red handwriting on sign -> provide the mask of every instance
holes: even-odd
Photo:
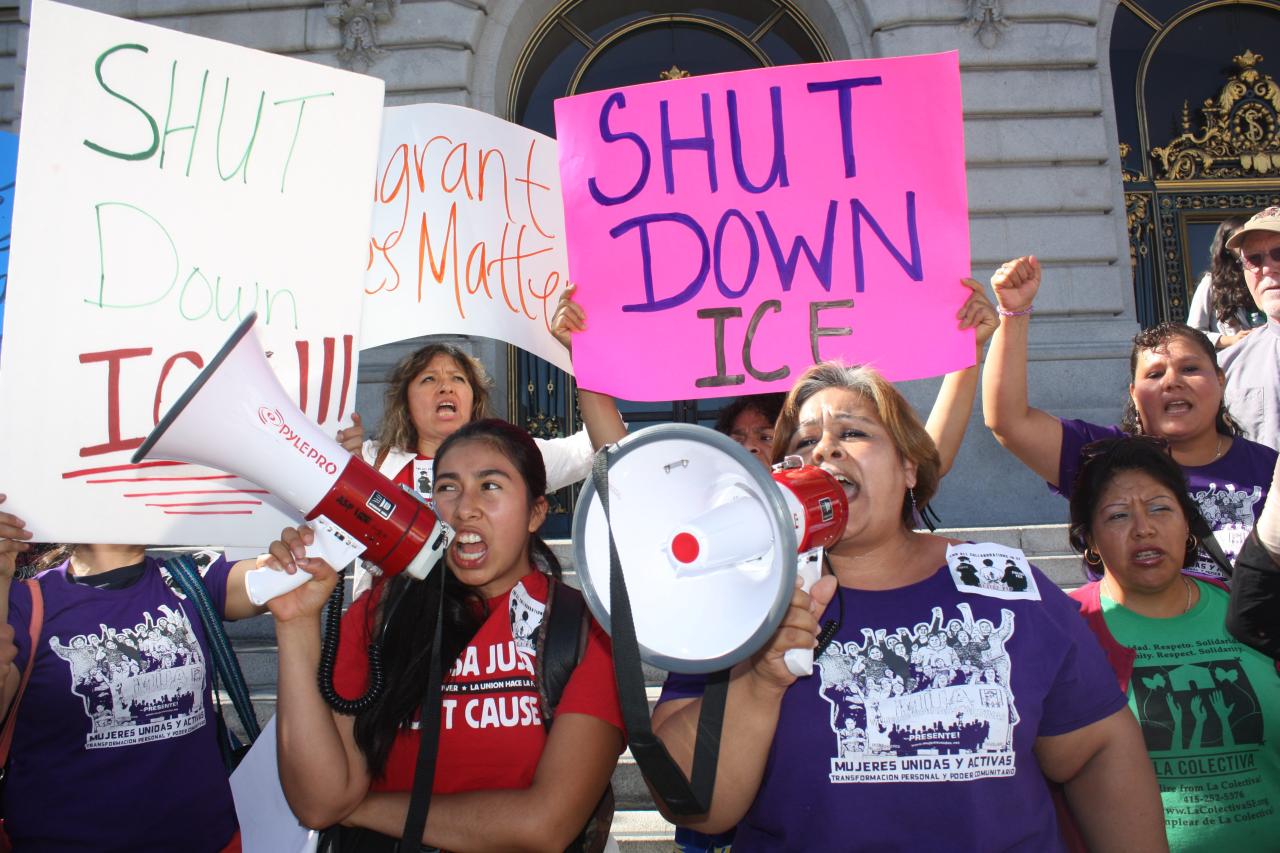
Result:
[[[421,145],[402,144],[395,149],[375,188],[375,204],[397,208],[399,221],[382,236],[371,237],[367,269],[378,263],[386,265],[390,273],[365,293],[396,292],[401,282],[401,266],[407,261],[397,250],[406,232],[416,225],[416,253],[408,246],[408,263],[416,265],[416,300],[421,303],[428,278],[439,285],[451,285],[458,317],[466,318],[466,297],[480,297],[495,303],[499,297],[507,310],[531,320],[541,319],[550,331],[551,315],[549,305],[561,286],[561,271],[547,271],[540,286],[525,272],[528,260],[554,251],[539,240],[556,240],[539,218],[536,201],[542,192],[551,192],[553,185],[534,176],[534,156],[538,140],[532,140],[526,153],[523,174],[510,175],[505,154],[500,149],[477,147],[437,134]],[[484,238],[461,242],[460,234],[473,235],[480,223],[491,227]],[[525,204],[512,212],[512,185]],[[444,159],[428,162],[433,147]],[[499,192],[502,214],[496,215]],[[446,213],[442,199],[449,199]]]
[[[82,364],[100,363],[104,361],[108,365],[107,378],[107,429],[108,439],[105,443],[80,448],[79,455],[83,457],[98,455],[118,451],[134,449],[142,444],[144,437],[125,439],[121,438],[120,415],[120,392],[121,362],[126,359],[150,355],[153,350],[149,347],[144,348],[120,349],[80,355],[79,360]]]
[[[322,342],[323,350],[323,360],[319,400],[315,418],[318,423],[324,423],[328,417],[330,398],[332,392],[336,339],[332,337],[325,337]],[[310,355],[310,343],[306,341],[299,341],[295,344],[299,366],[299,407],[306,413],[309,403]],[[349,388],[352,380],[353,360],[353,335],[344,335],[343,340],[343,375],[340,387],[340,398],[336,418],[340,421],[345,414]]]
[[[243,496],[266,493],[259,489],[213,490],[184,490],[180,484],[205,482],[215,480],[245,480],[236,474],[216,474],[212,475],[112,477],[83,480],[87,485],[107,485],[143,482],[165,482],[174,484],[175,491],[123,494],[127,498],[134,498],[200,495],[205,494]],[[253,509],[189,509],[193,507],[263,506],[263,501],[256,499],[216,500],[201,499],[175,502],[144,502],[145,506],[159,509],[162,513],[172,515],[252,515]],[[159,460],[75,470],[62,473],[62,479],[89,477],[101,474],[134,472],[151,468],[202,470],[181,462]]]
[[[79,448],[79,456],[88,457],[137,449],[146,437],[142,435],[125,436],[122,400],[137,400],[139,382],[148,392],[151,408],[147,430],[159,423],[162,413],[162,402],[178,395],[166,392],[172,381],[190,382],[206,363],[199,353],[192,351],[177,352],[162,361],[157,374],[151,374],[149,368],[154,365],[153,347],[132,347],[81,354],[78,361],[85,365],[106,365],[106,382],[105,441]],[[307,412],[310,368],[309,360],[310,344],[306,341],[295,342],[299,364],[299,394],[302,410],[323,424],[329,416],[330,400],[335,389],[340,393],[335,420],[344,416],[354,375],[353,335],[342,337],[343,370],[340,388],[334,389],[337,338],[327,337],[322,340],[323,358],[318,406],[315,413]],[[184,362],[191,366],[175,373],[175,368]],[[65,477],[82,472],[68,472]],[[154,387],[144,384],[153,381]]]

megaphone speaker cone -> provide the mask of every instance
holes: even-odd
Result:
[[[665,551],[671,555],[673,568],[677,575],[687,576],[699,572],[740,569],[753,561],[763,559],[773,547],[774,540],[767,508],[756,496],[743,487],[731,488],[741,494],[721,494],[722,503],[679,526]]]
[[[699,426],[668,424],[643,429],[609,449],[609,521],[591,480],[583,490],[574,519],[575,564],[592,615],[608,630],[611,626],[609,533],[611,526],[628,592],[641,657],[653,665],[675,672],[702,673],[728,668],[761,648],[782,621],[795,586],[796,538],[790,510],[767,470],[738,444],[717,432]]]

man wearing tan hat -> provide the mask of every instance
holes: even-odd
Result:
[[[1238,251],[1246,283],[1257,306],[1267,317],[1267,325],[1254,331],[1240,342],[1222,351],[1219,360],[1227,378],[1224,400],[1231,415],[1242,426],[1245,437],[1280,450],[1280,207],[1272,206],[1256,214],[1226,242],[1227,248]]]

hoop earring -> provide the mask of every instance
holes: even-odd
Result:
[[[1093,566],[1101,565],[1102,561],[1099,553],[1091,546],[1086,548],[1083,555],[1086,562]]]
[[[1187,542],[1187,547],[1189,551],[1196,551],[1199,547],[1199,541],[1195,535],[1191,533],[1188,533]]]

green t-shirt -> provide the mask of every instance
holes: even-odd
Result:
[[[1129,704],[1139,722],[1160,783],[1169,842],[1172,851],[1274,851],[1280,844],[1280,681],[1273,661],[1234,640],[1224,629],[1228,595],[1218,587],[1198,582],[1200,600],[1185,616],[1158,620],[1139,615],[1102,596],[1104,621],[1117,641],[1138,653],[1129,687]]]

